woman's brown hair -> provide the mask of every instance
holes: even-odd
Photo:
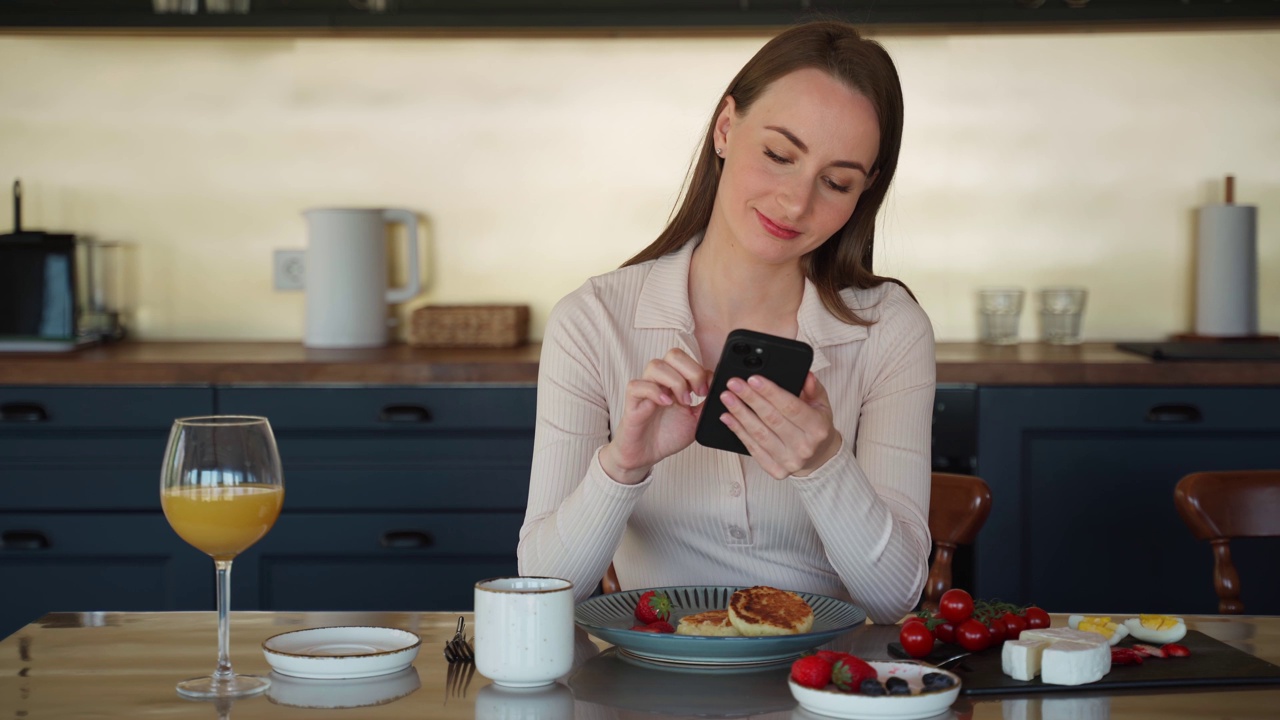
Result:
[[[839,293],[845,288],[871,288],[893,279],[873,274],[872,265],[875,220],[895,173],[901,143],[903,120],[903,103],[900,83],[894,64],[880,44],[861,37],[852,25],[835,21],[817,21],[790,28],[766,43],[732,80],[714,111],[681,204],[666,228],[654,242],[626,262],[623,267],[653,260],[678,249],[709,225],[723,163],[714,152],[713,136],[715,119],[724,107],[725,97],[733,96],[739,115],[745,114],[774,81],[799,69],[818,68],[866,96],[873,103],[880,125],[880,141],[875,163],[871,169],[872,180],[859,199],[851,218],[837,233],[801,260],[805,276],[816,286],[827,310],[848,324],[870,325],[845,304]]]

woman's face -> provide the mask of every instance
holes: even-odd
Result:
[[[717,147],[723,148],[724,164],[708,234],[726,234],[729,241],[769,263],[795,262],[821,245],[847,222],[870,179],[869,173],[875,161],[880,140],[877,116],[869,99],[819,69],[802,69],[784,76],[772,83],[745,114],[739,114],[731,96],[716,121],[713,137]]]

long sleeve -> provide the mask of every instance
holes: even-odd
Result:
[[[598,451],[609,439],[610,412],[600,373],[600,335],[594,330],[598,320],[589,284],[559,303],[548,320],[539,369],[536,428],[528,504],[517,553],[521,574],[559,577],[572,581],[578,601],[590,596],[611,562],[632,511],[648,485],[648,481],[630,487],[609,479],[598,462]]]
[[[876,360],[865,371],[866,390],[860,410],[856,440],[846,437],[839,453],[810,477],[791,478],[818,533],[828,559],[853,598],[877,622],[895,622],[916,604],[925,580],[930,544],[928,521],[931,415],[936,379],[933,332],[922,310],[904,306],[905,312],[893,312],[877,337],[886,346],[866,356]]]

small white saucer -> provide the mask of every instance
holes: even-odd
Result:
[[[275,704],[294,707],[312,709],[352,708],[384,705],[412,694],[422,686],[416,669],[412,666],[394,673],[368,678],[347,680],[343,682],[292,677],[275,673],[270,676],[272,683],[267,692],[268,699]]]
[[[269,638],[262,643],[265,658],[277,673],[298,678],[321,679],[367,678],[397,672],[408,667],[416,657],[421,641],[415,633],[393,628],[362,626],[316,628],[286,632]]]

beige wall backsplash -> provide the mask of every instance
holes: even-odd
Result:
[[[532,334],[539,338],[553,303],[592,275],[611,270],[657,235],[668,216],[717,94],[765,38],[229,38],[2,36],[0,45],[0,178],[21,177],[26,191],[24,226],[79,232],[130,246],[134,336],[147,339],[300,340],[303,332],[304,294],[272,290],[272,250],[306,246],[302,210],[320,205],[405,207],[419,212],[427,223],[426,290],[400,314],[424,303],[529,303],[533,311]],[[1194,209],[1220,197],[1223,174],[1237,175],[1237,201],[1259,206],[1260,319],[1264,332],[1280,328],[1280,29],[882,37],[897,62],[906,94],[907,124],[899,172],[877,238],[877,270],[906,280],[930,314],[940,341],[976,337],[974,289],[987,285],[1082,285],[1091,291],[1083,329],[1087,340],[1154,339],[1192,328]],[[1034,307],[1023,315],[1022,338],[1037,336]]]

